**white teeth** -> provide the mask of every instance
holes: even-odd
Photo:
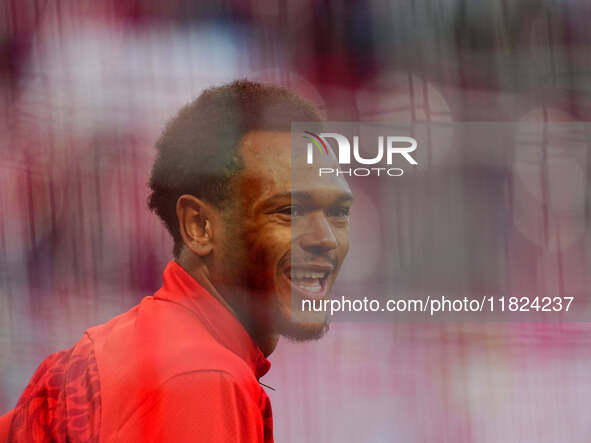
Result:
[[[314,279],[310,281],[294,281],[294,284],[301,289],[311,292],[320,292],[322,289],[322,284],[321,284],[319,279]]]
[[[327,271],[314,271],[302,269],[294,269],[292,268],[289,276],[293,284],[300,289],[308,292],[317,293],[322,293],[324,280],[328,276],[329,272]]]
[[[299,270],[292,270],[291,273],[291,278],[294,279],[321,279],[326,277],[328,273],[326,272],[311,271]]]

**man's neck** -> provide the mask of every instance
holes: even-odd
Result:
[[[201,263],[200,264],[192,263],[193,260],[187,259],[182,253],[174,260],[209,293],[219,301],[244,327],[249,333],[251,337],[261,350],[266,358],[275,350],[279,339],[279,335],[266,332],[260,332],[254,327],[252,319],[243,313],[244,310],[236,309],[217,289],[210,279],[205,264]]]

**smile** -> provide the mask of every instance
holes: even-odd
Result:
[[[290,280],[292,288],[306,296],[314,298],[320,298],[325,296],[327,292],[327,280],[332,270],[332,266],[304,266],[300,267],[292,267],[286,275],[289,280]]]

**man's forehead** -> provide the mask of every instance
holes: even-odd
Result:
[[[287,167],[311,166],[307,164],[307,143],[298,143],[306,134],[302,132],[278,131],[250,131],[241,138],[239,150],[245,161],[245,165],[258,167],[262,161],[268,160],[272,161],[293,163],[293,165],[288,164]],[[329,145],[329,155],[325,156],[319,156],[314,163],[321,163],[325,166],[336,166],[338,162]]]
[[[318,167],[306,164],[304,150],[300,153],[291,151],[292,135],[290,131],[253,131],[248,133],[242,138],[239,150],[243,161],[244,167],[241,173],[243,181],[249,186],[259,188],[258,191],[265,194],[280,192],[312,192],[319,189],[350,192],[349,187],[343,177],[318,177]]]
[[[255,167],[259,166],[262,161],[268,161],[274,159],[280,161],[286,158],[288,161],[290,157],[291,133],[288,131],[250,131],[241,138],[239,150],[246,166],[251,166]]]
[[[252,131],[243,136],[239,149],[243,164],[240,174],[242,181],[247,181],[249,186],[261,187],[268,186],[276,186],[281,185],[285,187],[289,187],[290,170],[291,163],[290,154],[290,132]]]

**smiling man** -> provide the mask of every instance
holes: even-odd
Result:
[[[9,441],[75,441],[268,442],[273,440],[271,407],[268,397],[258,381],[271,367],[266,357],[274,351],[280,334],[296,340],[318,339],[327,329],[326,313],[295,313],[304,299],[326,299],[348,250],[351,192],[343,177],[318,177],[315,169],[303,162],[303,151],[291,154],[291,122],[298,121],[320,122],[319,115],[310,104],[283,88],[244,81],[205,90],[198,99],[182,109],[164,131],[158,143],[158,155],[151,174],[149,207],[160,217],[173,238],[173,258],[164,271],[162,288],[127,312],[102,325],[88,329],[76,346],[49,356],[37,370],[14,410],[0,420]],[[332,167],[335,157],[327,156],[319,160]]]

